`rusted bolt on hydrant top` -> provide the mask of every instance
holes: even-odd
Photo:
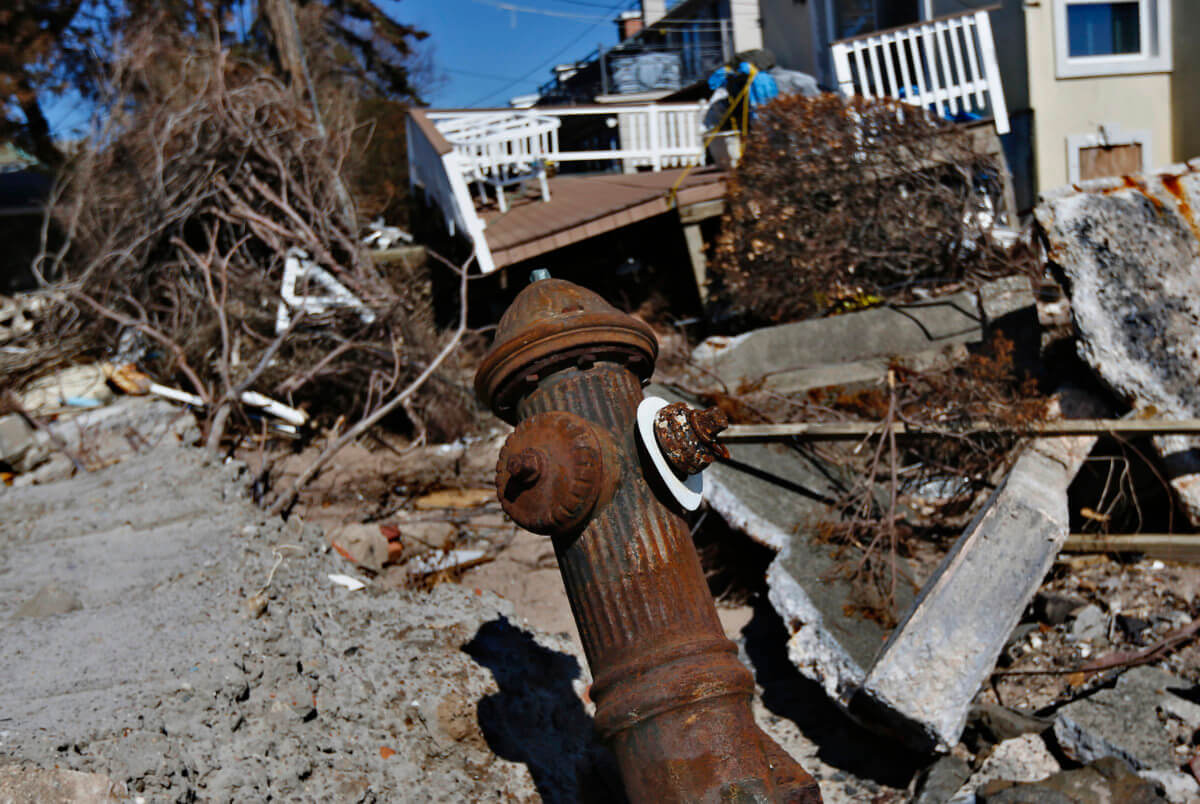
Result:
[[[517,426],[501,451],[495,484],[504,510],[522,527],[551,537],[594,680],[597,729],[614,750],[629,798],[636,802],[821,802],[815,781],[755,724],[750,706],[754,682],[722,629],[684,518],[648,468],[636,438],[636,412],[657,354],[657,341],[647,325],[608,306],[598,295],[563,280],[541,279],[521,292],[500,321],[495,344],[476,374],[476,393],[501,417]],[[680,414],[701,446],[715,450],[719,422]]]

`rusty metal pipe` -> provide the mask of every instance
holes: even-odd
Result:
[[[684,518],[649,470],[636,438],[636,411],[657,354],[657,342],[647,325],[615,310],[591,292],[563,280],[543,279],[524,289],[500,321],[496,341],[475,376],[479,398],[516,427],[503,448],[497,468],[497,490],[504,509],[522,527],[551,537],[592,673],[597,728],[616,755],[629,799],[639,802],[820,802],[815,781],[755,724],[750,706],[754,688],[751,674],[738,660],[735,645],[725,638]]]

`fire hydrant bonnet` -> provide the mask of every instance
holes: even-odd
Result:
[[[627,367],[644,381],[652,374],[658,351],[657,339],[648,325],[614,308],[596,294],[563,279],[545,279],[533,282],[520,293],[500,320],[494,346],[484,359],[476,375],[475,386],[478,397],[504,420],[514,424],[516,419],[515,402],[524,386],[573,363],[584,365],[601,361],[612,361]]]

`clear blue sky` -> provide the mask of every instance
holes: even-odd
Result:
[[[612,21],[622,9],[641,8],[636,0],[380,0],[377,5],[399,22],[415,25],[431,34],[424,46],[430,48],[435,69],[442,81],[425,99],[433,106],[450,107],[507,105],[508,98],[532,91],[549,79],[551,66],[584,57],[601,43],[608,47],[616,42],[616,24]]]

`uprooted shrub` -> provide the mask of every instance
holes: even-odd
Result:
[[[241,417],[240,393],[251,390],[354,422],[419,374],[440,347],[420,284],[389,281],[358,244],[357,214],[340,176],[354,128],[348,111],[324,99],[324,127],[315,121],[310,104],[257,63],[236,60],[218,46],[198,47],[147,34],[132,44],[114,79],[103,126],[68,167],[54,201],[54,217],[67,242],[37,265],[61,292],[54,338],[78,334],[103,356],[133,359],[160,382],[178,385],[202,397],[210,413],[210,445],[229,417]],[[298,248],[357,300],[318,312],[280,305],[286,255]],[[473,410],[468,394],[436,374],[428,386],[439,404],[427,405],[416,394],[404,409],[419,429],[427,423],[441,435],[455,436]],[[298,296],[330,296],[309,274],[294,287]],[[421,410],[441,411],[435,421]]]
[[[827,94],[817,97],[784,97],[762,108],[750,133],[742,159],[731,177],[728,203],[713,256],[718,298],[753,322],[776,322],[813,316],[922,284],[1010,272],[1012,262],[987,236],[1000,190],[1003,165],[976,150],[970,132],[904,103]]]

